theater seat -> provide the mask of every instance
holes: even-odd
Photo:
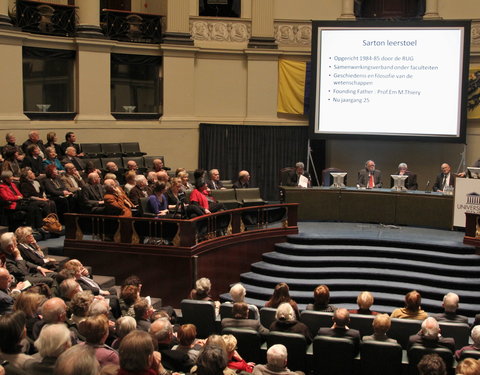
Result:
[[[373,341],[366,341],[362,342],[360,347],[361,367],[361,371],[362,375],[402,375],[402,348],[399,344],[372,340]]]
[[[102,151],[101,146],[99,143],[87,143],[85,144],[81,144],[82,150],[87,158],[100,158],[104,156],[105,156]]]
[[[197,329],[197,338],[205,338],[214,333],[219,333],[220,329],[220,321],[216,319],[215,307],[213,302],[207,301],[185,299],[181,301],[182,320],[184,324],[190,323],[195,325]]]
[[[122,152],[124,156],[142,156],[146,154],[145,152],[140,152],[140,147],[138,142],[128,142],[126,143],[122,143],[120,144]]]
[[[260,314],[260,321],[261,323],[264,327],[269,329],[270,325],[275,321],[275,317],[277,309],[275,308],[266,307],[262,307],[259,312]]]
[[[313,367],[316,374],[340,375],[353,374],[354,372],[354,344],[352,340],[347,338],[324,336],[315,336],[313,343]]]
[[[420,345],[416,344],[411,347],[407,352],[408,359],[409,365],[409,375],[418,375],[419,373],[417,367],[418,364],[424,355],[431,354],[438,354],[445,362],[448,374],[453,374],[452,370],[453,362],[453,354],[448,348],[440,347],[434,348],[430,348]]]
[[[240,355],[245,361],[250,362],[259,363],[263,363],[264,361],[261,350],[262,339],[260,335],[257,331],[251,329],[227,327],[222,330],[222,334],[230,334],[234,336],[237,340],[237,350]]]
[[[325,312],[308,310],[305,310],[301,312],[299,320],[305,324],[309,329],[312,335],[315,336],[321,327],[330,327],[332,324],[332,319],[333,313],[329,312]]]
[[[465,350],[461,353],[460,358],[460,360],[462,360],[466,358],[472,358],[478,360],[480,360],[480,351],[474,350]]]
[[[306,372],[307,365],[306,361],[307,343],[304,335],[296,333],[289,333],[285,332],[271,331],[266,337],[267,346],[268,348],[276,344],[280,344],[284,345],[287,349],[288,355],[288,368],[293,371],[301,371]]]
[[[152,218],[157,216],[156,215],[150,211],[150,209],[148,203],[149,198],[147,197],[143,197],[141,198],[140,199],[140,207],[141,209],[140,216],[144,217],[148,217]]]
[[[241,204],[236,198],[235,189],[221,189],[217,190],[211,190],[211,194],[213,198],[215,198],[218,202],[223,204],[226,210],[227,209],[232,209],[239,208]]]
[[[280,186],[289,186],[289,174],[294,171],[295,171],[295,168],[293,167],[285,167],[280,170],[279,175]]]
[[[108,157],[119,157],[123,156],[123,154],[120,143],[102,143],[101,145],[102,153]]]
[[[242,203],[243,206],[246,207],[261,205],[267,204],[266,203],[261,197],[259,188],[244,188],[242,189],[235,189],[236,195],[237,200]]]
[[[468,324],[464,323],[440,322],[439,323],[441,329],[441,333],[443,337],[449,337],[454,338],[455,342],[455,346],[457,350],[463,347],[468,345],[470,333],[470,327]]]

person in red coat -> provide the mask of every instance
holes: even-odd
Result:
[[[13,182],[13,173],[10,171],[3,171],[0,178],[2,182],[0,185],[0,198],[7,203],[5,203],[5,208],[10,210],[14,210],[17,208],[17,204],[23,197],[17,187]]]

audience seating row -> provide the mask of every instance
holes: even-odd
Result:
[[[125,143],[85,143],[81,144],[83,151],[86,157],[93,158],[111,157],[134,156],[142,156],[147,153],[140,151],[140,147],[138,142],[127,142]]]
[[[211,190],[211,195],[219,202],[223,204],[226,209],[233,209],[241,207],[245,207],[263,205],[267,203],[261,197],[259,188],[245,188],[241,189],[231,189]]]
[[[139,156],[123,157],[120,156],[116,157],[92,158],[87,157],[83,159],[85,162],[92,161],[96,168],[101,169],[105,169],[108,162],[113,162],[117,165],[119,169],[127,169],[127,162],[131,160],[135,161],[139,169],[145,171],[152,168],[154,159],[159,159],[164,160],[164,156]]]

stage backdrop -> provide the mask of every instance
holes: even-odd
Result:
[[[279,200],[279,194],[278,186],[280,168],[294,166],[296,162],[301,161],[306,165],[308,134],[308,128],[304,126],[267,126],[200,124],[199,168],[209,169],[216,168],[220,170],[220,179],[231,179],[235,180],[240,170],[246,170],[250,172],[252,185],[261,189],[263,200]]]

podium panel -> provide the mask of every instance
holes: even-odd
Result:
[[[340,221],[347,222],[359,222],[372,223],[395,224],[395,194],[388,192],[385,193],[372,190],[344,190],[341,192],[340,207]]]
[[[465,227],[465,213],[480,214],[480,179],[457,178],[455,182],[454,214],[454,220],[453,225],[459,227]]]

